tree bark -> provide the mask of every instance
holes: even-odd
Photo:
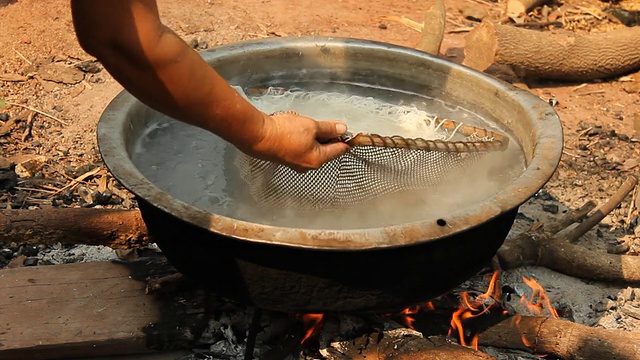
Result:
[[[463,64],[480,71],[484,71],[494,64],[510,65],[519,76],[532,78],[583,81],[612,77],[640,69],[640,47],[637,42],[640,37],[640,27],[623,28],[604,33],[581,35],[566,31],[554,33],[524,29],[511,26],[484,22],[472,30],[466,37],[465,58]]]

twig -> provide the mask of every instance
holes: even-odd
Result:
[[[570,156],[575,158],[579,158],[580,156],[569,152],[565,150],[564,149],[562,153]]]
[[[575,91],[580,89],[588,85],[588,83],[583,83],[580,85],[576,86],[571,89],[571,91]]]
[[[68,184],[62,188],[56,191],[53,195],[56,195],[68,189],[73,187],[81,182],[85,179],[96,174],[102,170],[99,166],[81,175],[74,179]]]
[[[461,33],[468,32],[474,29],[472,28],[474,27],[459,27],[461,28],[452,29],[447,31],[447,33]]]
[[[55,193],[55,191],[37,188],[32,188],[20,187],[16,186],[12,188],[23,191],[38,192],[44,193],[51,194]]]
[[[594,200],[590,200],[577,210],[568,212],[565,216],[558,220],[543,227],[544,231],[549,232],[547,233],[555,234],[565,229],[572,224],[588,214],[592,210],[598,205]]]
[[[601,206],[583,222],[564,236],[565,239],[572,243],[576,243],[578,239],[601,221],[608,214],[616,208],[636,186],[638,181],[634,176],[630,176],[622,185],[618,191],[605,203]]]
[[[629,228],[631,228],[631,219],[633,212],[635,208],[635,205],[637,201],[639,188],[637,184],[636,185],[633,192],[632,198],[627,215],[626,221],[628,229]]]
[[[30,65],[32,65],[34,64],[30,61],[22,54],[17,50],[14,47],[13,51],[14,50],[19,57],[20,57],[26,62]]]
[[[512,26],[519,27],[535,27],[540,28],[548,26],[552,26],[561,27],[564,25],[561,22],[557,21],[546,21],[542,22],[532,22],[516,23],[512,24]]]
[[[14,106],[22,107],[22,108],[33,111],[37,113],[52,119],[66,126],[70,124],[52,115],[39,110],[32,107],[16,103],[10,102],[6,102],[7,105]]]
[[[29,137],[31,135],[33,123],[36,114],[35,112],[31,112],[28,117],[26,127],[22,136],[22,142],[25,142],[28,136]]]
[[[575,142],[579,141],[581,137],[588,133],[589,131],[593,129],[593,127],[588,127],[582,131],[574,138],[567,142],[566,147],[567,147],[574,144]]]
[[[393,16],[381,16],[380,19],[385,20],[400,22],[402,24],[416,31],[421,32],[423,28],[423,24],[417,22],[413,20],[407,18],[403,16],[395,16],[391,15]]]
[[[605,93],[605,90],[596,90],[592,91],[583,93],[576,94],[576,96],[583,96],[596,94],[600,94]]]

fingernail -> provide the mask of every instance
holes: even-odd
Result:
[[[346,125],[342,123],[339,123],[335,125],[336,131],[339,135],[343,134],[347,131],[347,127]]]

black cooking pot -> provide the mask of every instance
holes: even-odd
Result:
[[[99,146],[105,163],[116,178],[138,197],[140,208],[150,233],[169,260],[178,270],[219,294],[267,309],[291,312],[336,312],[391,311],[428,300],[458,285],[476,273],[491,259],[506,237],[513,223],[518,207],[544,186],[556,168],[562,151],[562,133],[559,117],[549,105],[530,93],[480,73],[412,49],[363,40],[311,37],[250,41],[216,48],[201,54],[222,76],[233,83],[252,87],[287,84],[300,81],[362,84],[437,98],[452,106],[460,106],[492,119],[513,136],[527,159],[525,171],[495,195],[443,215],[403,224],[363,229],[307,229],[271,226],[244,221],[208,212],[182,202],[157,187],[140,172],[131,160],[131,147],[158,115],[125,92],[119,94],[105,110],[98,127]]]

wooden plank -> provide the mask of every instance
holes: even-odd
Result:
[[[165,350],[169,348],[172,335],[163,330],[183,327],[187,319],[183,316],[186,309],[175,304],[185,304],[184,300],[172,295],[145,295],[145,279],[155,266],[150,262],[139,262],[134,263],[114,262],[100,262],[30,267],[0,270],[0,359],[53,359],[143,353],[158,349]],[[199,312],[190,310],[191,318]],[[171,313],[167,313],[166,309],[171,309]]]

